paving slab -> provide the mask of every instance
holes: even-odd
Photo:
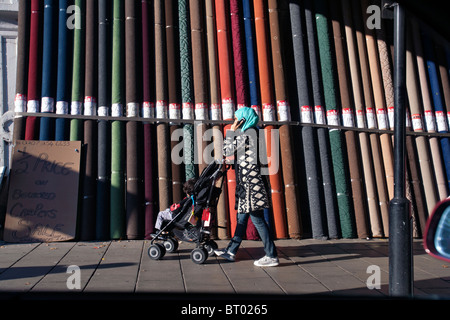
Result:
[[[60,243],[44,243],[34,246],[23,245],[23,249],[27,248],[31,250],[24,253],[22,257],[18,257],[18,260],[0,274],[0,291],[21,291],[25,292],[34,288],[59,262],[75,245],[77,243],[69,242],[70,243],[62,242]],[[7,248],[10,245],[4,244]],[[19,248],[19,244],[14,247]],[[26,250],[21,250],[20,252],[24,252]]]
[[[90,292],[134,292],[142,255],[144,242],[132,240],[130,241],[112,241],[104,255],[102,256],[99,264],[83,291]]]

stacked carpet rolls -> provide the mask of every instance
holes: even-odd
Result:
[[[349,238],[388,237],[388,205],[393,193],[393,115],[392,20],[382,20],[380,29],[369,29],[367,7],[382,4],[378,1],[336,0],[251,0],[237,1],[207,0],[152,1],[124,0],[47,0],[43,1],[19,1],[19,26],[14,139],[45,140],[78,140],[83,142],[79,197],[78,238],[83,239],[149,239],[158,212],[183,198],[182,182],[199,175],[209,160],[222,158],[222,142],[237,109],[243,106],[253,107],[260,117],[259,161],[267,166],[271,208],[264,213],[276,238]],[[408,105],[406,148],[407,196],[411,203],[416,237],[422,237],[428,214],[437,202],[449,195],[450,187],[449,79],[450,44],[417,17],[409,15],[407,41],[407,83]],[[226,239],[233,235],[236,224],[235,196],[236,182],[234,171],[229,169],[217,209],[215,238]],[[251,222],[247,234],[248,239],[259,239]]]

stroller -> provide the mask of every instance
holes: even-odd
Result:
[[[196,243],[196,248],[191,251],[191,258],[194,263],[201,264],[207,260],[208,256],[213,254],[218,247],[215,241],[211,239],[211,230],[214,226],[216,218],[216,208],[222,189],[223,180],[225,173],[223,160],[215,160],[208,165],[203,171],[194,186],[193,195],[189,198],[185,198],[180,203],[180,207],[171,212],[173,216],[172,220],[165,220],[160,230],[152,236],[151,244],[148,251],[149,257],[154,260],[159,260],[163,258],[166,252],[175,252],[178,248],[178,240]]]

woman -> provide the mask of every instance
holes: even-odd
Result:
[[[234,235],[229,244],[225,249],[215,251],[216,255],[223,257],[230,261],[235,261],[235,255],[241,243],[246,231],[248,218],[251,217],[252,221],[256,228],[263,242],[266,256],[254,262],[254,266],[264,267],[277,266],[279,262],[277,256],[277,252],[268,226],[264,218],[264,209],[269,207],[268,192],[261,174],[261,168],[258,159],[257,149],[258,143],[258,133],[256,128],[259,118],[255,111],[251,108],[247,107],[239,108],[235,113],[235,121],[227,132],[224,144],[224,156],[229,157],[234,155],[235,159],[236,185],[236,195],[237,223]]]

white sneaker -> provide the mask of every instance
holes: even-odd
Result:
[[[279,262],[278,258],[271,258],[267,256],[264,256],[264,257],[254,262],[254,265],[260,267],[273,267],[278,265],[279,263]]]
[[[218,249],[214,250],[214,253],[218,256],[220,256],[226,253],[228,251],[225,249]]]
[[[235,255],[225,249],[221,249],[223,250],[214,250],[214,253],[218,256],[222,257],[230,261],[234,262],[235,260]]]

